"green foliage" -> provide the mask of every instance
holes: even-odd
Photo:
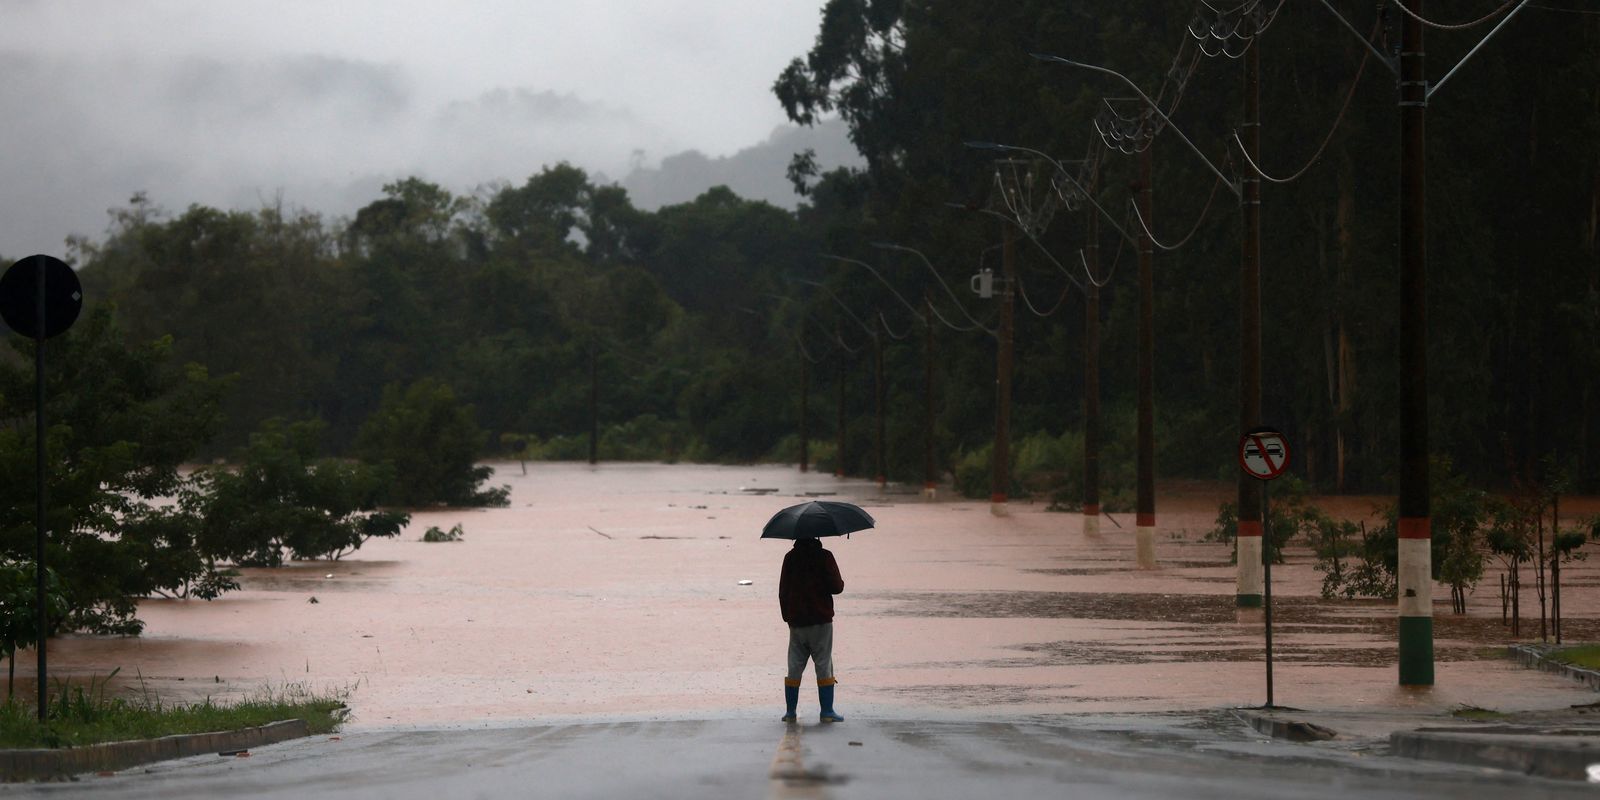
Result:
[[[1600,668],[1600,645],[1591,645],[1567,646],[1553,650],[1548,653],[1549,658],[1560,663],[1568,664],[1592,670]]]
[[[1485,573],[1485,548],[1498,553],[1503,546],[1521,552],[1522,544],[1506,525],[1511,510],[1499,500],[1469,485],[1465,477],[1454,472],[1449,459],[1433,458],[1430,465],[1430,557],[1433,579],[1443,581],[1451,587],[1453,604],[1457,613],[1465,613],[1465,599]],[[1360,551],[1362,564],[1349,573],[1333,568],[1331,557],[1318,565],[1324,572],[1323,595],[1391,597],[1398,569],[1398,507],[1390,505],[1383,510],[1386,523],[1365,536]]]
[[[31,648],[37,645],[41,628],[39,621],[37,571],[33,563],[0,562],[0,658],[8,659],[14,669],[17,649]],[[46,568],[45,599],[45,619],[63,619],[69,611],[69,605],[55,572]],[[8,680],[7,692],[9,698],[11,686]]]
[[[230,584],[197,554],[193,522],[160,499],[178,493],[183,484],[178,468],[214,432],[224,382],[212,379],[202,367],[173,368],[170,339],[126,345],[108,307],[90,309],[68,334],[50,341],[46,377],[49,469],[47,566],[58,576],[66,613],[47,621],[48,631],[79,629],[109,633],[137,633],[136,599],[158,593],[208,595]],[[0,360],[0,417],[20,423],[0,428],[0,558],[9,563],[33,562],[35,534],[32,341],[12,339],[13,346],[24,358]]]
[[[955,491],[963,496],[972,499],[988,498],[992,493],[993,461],[993,442],[959,454],[956,458],[953,479]]]
[[[774,98],[797,123],[842,117],[867,167],[830,170],[801,155],[790,175],[806,192],[794,213],[715,187],[690,201],[646,211],[575,166],[555,163],[466,197],[415,177],[393,181],[347,222],[271,207],[248,213],[193,206],[171,216],[138,197],[116,212],[105,242],[80,242],[83,274],[121,306],[135,342],[171,334],[173,358],[237,380],[203,455],[234,450],[268,417],[326,419],[331,452],[347,454],[387,388],[431,380],[450,387],[491,443],[508,433],[536,437],[550,457],[586,457],[588,431],[597,416],[603,457],[727,461],[792,458],[799,390],[808,392],[813,440],[846,443],[837,459],[818,450],[817,463],[853,476],[874,472],[871,350],[853,316],[916,332],[885,344],[886,470],[891,480],[922,480],[924,334],[896,294],[921,307],[924,290],[942,317],[966,328],[969,314],[993,327],[995,304],[941,289],[998,262],[994,219],[942,209],[951,201],[981,208],[994,200],[992,155],[963,149],[963,140],[1008,142],[1076,158],[1115,81],[1033,61],[1029,51],[1063,52],[1117,69],[1157,94],[1193,14],[1193,3],[1093,4],[828,0],[813,44],[775,77]],[[1589,425],[1600,397],[1600,295],[1594,280],[1595,141],[1600,134],[1600,62],[1590,58],[1600,27],[1527,14],[1474,59],[1473,102],[1442,106],[1431,132],[1435,259],[1451,265],[1451,280],[1430,282],[1430,369],[1434,442],[1479,487],[1525,480],[1543,452],[1572,459],[1576,488],[1600,487],[1600,426]],[[1394,183],[1393,105],[1369,68],[1319,165],[1263,207],[1264,252],[1283,254],[1262,287],[1296,322],[1268,319],[1262,360],[1275,366],[1262,400],[1296,436],[1296,473],[1332,489],[1392,491],[1398,445],[1393,193],[1367,191]],[[1160,254],[1155,293],[1157,467],[1162,476],[1231,477],[1237,405],[1237,231],[1212,214],[1183,249]],[[1082,477],[1063,432],[1083,431],[1083,309],[1074,293],[1052,318],[1017,315],[1013,420],[1019,491],[1077,503]],[[1333,107],[1304,100],[1343,98],[1361,47],[1316,25],[1279,26],[1263,67],[1262,106],[1283,110],[1264,131],[1263,152],[1296,153],[1309,131],[1324,131]],[[1130,275],[1135,254],[1102,229],[1102,505],[1122,502],[1132,484],[1138,300]],[[980,452],[994,429],[994,340],[935,326],[934,458],[976,497],[988,493]],[[1214,80],[1220,62],[1204,60],[1184,91],[1183,127],[1204,153],[1224,153],[1239,122],[1239,81]],[[1038,243],[1015,248],[1015,264],[1031,297],[1048,299],[1064,279],[1042,250],[1067,265],[1086,242],[1082,215],[1060,208]],[[1092,149],[1100,205],[1126,208],[1137,160]],[[1156,158],[1154,179],[1166,198],[1201,197],[1212,180],[1193,158]],[[420,490],[418,502],[478,502],[482,493],[467,478],[442,497]],[[815,258],[820,251],[872,261],[884,281]],[[873,241],[899,241],[929,254],[932,270],[910,255],[872,251]],[[1486,121],[1476,108],[1512,109]],[[815,367],[802,390],[799,364]]]
[[[1297,536],[1318,551],[1320,558],[1325,550],[1335,562],[1349,546],[1343,542],[1357,529],[1354,524],[1334,519],[1320,508],[1309,503],[1310,487],[1294,475],[1273,481],[1270,496],[1270,514],[1265,526],[1267,553],[1275,564],[1284,563],[1283,548]],[[1212,529],[1203,536],[1204,541],[1236,543],[1238,524],[1238,505],[1233,502],[1224,502],[1220,507]],[[1232,558],[1237,559],[1237,547]]]
[[[451,388],[433,379],[423,379],[402,390],[399,385],[386,386],[379,409],[362,425],[356,443],[356,453],[367,464],[384,466],[394,474],[387,497],[390,502],[415,507],[443,504],[457,506],[506,505],[510,490],[501,488],[483,490],[479,488],[494,473],[491,467],[475,465],[475,460],[487,437],[473,420],[471,407],[461,404]]]
[[[288,422],[270,419],[237,456],[232,467],[209,468],[196,473],[194,487],[184,494],[183,505],[199,519],[198,549],[205,557],[251,566],[277,566],[287,558],[300,559],[338,558],[357,549],[370,537],[395,537],[409,520],[409,514],[378,509],[380,495],[393,481],[393,468],[316,457],[325,425],[319,421]]]

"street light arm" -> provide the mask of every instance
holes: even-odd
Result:
[[[854,321],[871,337],[877,337],[877,331],[875,326],[869,326],[858,317],[852,311],[837,295],[831,288],[822,283],[801,278],[798,282],[821,289]]]
[[[916,249],[888,242],[871,242],[870,246],[880,249],[893,250],[911,253],[919,259],[936,279],[955,305],[976,329],[981,330],[993,337],[998,335],[995,331],[985,326],[970,314],[942,277],[928,258],[922,253]],[[944,323],[949,325],[948,320]]]
[[[1148,106],[1190,149],[1230,190],[1238,198],[1242,198],[1242,190],[1236,181],[1229,180],[1213,163],[1176,125],[1159,107],[1154,100],[1150,98],[1130,79],[1118,72],[1107,68],[1075,61],[1049,54],[1031,53],[1033,58],[1043,61],[1068,65],[1115,77],[1131,88]]]

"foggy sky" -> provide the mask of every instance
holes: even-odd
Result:
[[[784,116],[769,87],[787,61],[806,52],[815,37],[822,0],[617,0],[587,2],[530,0],[0,0],[0,256],[58,253],[67,233],[102,236],[107,211],[143,190],[156,205],[178,212],[192,203],[248,209],[274,200],[339,216],[379,197],[382,183],[413,173],[464,194],[489,181],[521,182],[542,167],[562,160],[620,180],[641,167],[648,174],[668,157],[694,149],[725,168],[773,159],[725,158],[764,142],[785,143]],[[702,187],[684,187],[684,200],[698,193]],[[780,167],[771,184],[784,186]]]

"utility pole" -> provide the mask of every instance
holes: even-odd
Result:
[[[1425,73],[1423,25],[1410,14],[1402,14],[1399,95],[1401,139],[1400,218],[1401,281],[1400,338],[1400,429],[1401,481],[1399,495],[1398,608],[1399,684],[1409,686],[1431,686],[1434,682],[1431,555],[1426,364],[1425,128],[1428,87]],[[1424,0],[1410,0],[1409,9],[1417,15],[1424,14]]]
[[[934,385],[933,374],[935,362],[932,295],[930,286],[924,286],[925,352],[924,381],[925,416],[924,421],[924,478],[923,495],[930,500],[936,498],[938,482],[934,452]]]
[[[883,369],[883,346],[880,325],[886,333],[886,328],[880,320],[879,324],[875,324],[872,333],[872,339],[874,354],[875,435],[875,479],[880,490],[886,487],[885,450],[884,384]]]
[[[1085,536],[1098,536],[1100,511],[1099,469],[1100,407],[1100,377],[1099,358],[1100,336],[1098,275],[1099,271],[1099,210],[1093,203],[1085,201],[1086,229],[1085,263],[1087,267],[1084,308],[1085,314],[1084,367],[1084,489],[1082,530]],[[1094,159],[1090,177],[1088,197],[1092,197],[1098,183],[1098,159]]]
[[[797,351],[799,356],[800,378],[799,407],[799,470],[802,474],[809,471],[809,459],[808,398],[809,392],[808,377],[808,366],[809,358],[804,348],[805,322],[803,318],[800,324],[800,334],[797,340]]]
[[[589,395],[590,417],[589,462],[592,466],[598,463],[598,377],[597,356],[598,346],[591,343],[589,350],[590,391]]]
[[[845,477],[846,433],[845,386],[845,365],[842,351],[836,369],[837,393],[837,420],[836,433],[837,439],[835,461],[835,477]],[[836,323],[834,333],[836,341],[842,343],[838,324]]]
[[[1136,546],[1136,564],[1142,570],[1156,567],[1154,544],[1156,523],[1154,490],[1153,371],[1154,350],[1153,333],[1153,245],[1149,233],[1143,228],[1154,225],[1152,210],[1152,141],[1139,152],[1139,180],[1137,200],[1140,214],[1145,221],[1139,234],[1139,309],[1138,354]]]
[[[996,430],[993,448],[993,468],[991,492],[991,514],[1005,517],[1008,513],[1008,494],[1010,481],[1009,430],[1012,387],[1012,372],[1014,321],[1015,250],[1013,229],[1009,223],[1002,223],[1003,241],[1003,278],[1001,290],[1001,314],[998,332],[998,347],[996,393]]]
[[[1239,432],[1241,437],[1261,425],[1261,341],[1260,270],[1261,248],[1261,180],[1253,171],[1244,170],[1241,178],[1243,227],[1240,281],[1240,359]],[[1237,574],[1236,603],[1238,607],[1261,607],[1263,603],[1264,558],[1270,558],[1270,546],[1264,546],[1262,519],[1262,483],[1242,471],[1238,476],[1236,550]],[[1244,118],[1241,137],[1242,146],[1252,163],[1260,163],[1260,36],[1244,54]]]

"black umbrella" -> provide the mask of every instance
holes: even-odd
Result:
[[[866,511],[850,503],[830,501],[811,501],[780,510],[765,526],[761,538],[795,539],[847,535],[851,532],[874,527],[876,522]]]

